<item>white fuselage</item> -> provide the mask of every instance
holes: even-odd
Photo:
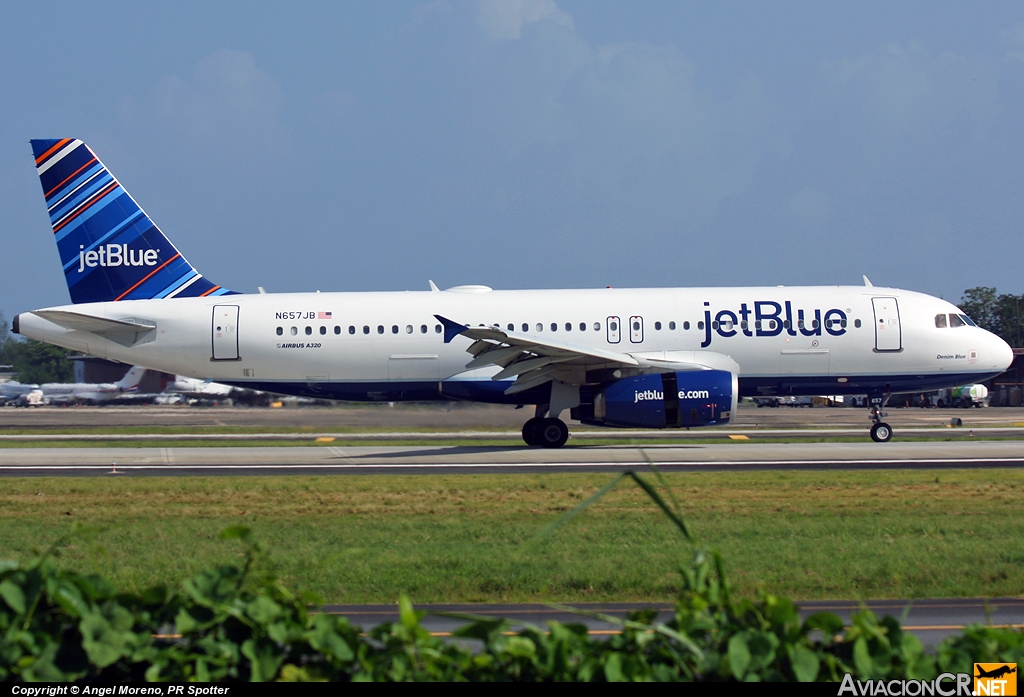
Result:
[[[157,325],[133,343],[82,330],[67,329],[28,312],[20,316],[20,334],[98,356],[172,373],[270,391],[345,399],[423,399],[456,398],[515,403],[535,403],[528,392],[507,397],[490,382],[496,366],[467,372],[469,339],[460,336],[445,344],[437,314],[470,326],[498,326],[541,338],[650,358],[687,361],[699,352],[721,354],[738,363],[740,394],[855,394],[920,391],[976,382],[1004,371],[1013,358],[1008,345],[996,336],[975,326],[937,327],[936,316],[960,313],[951,303],[921,293],[869,286],[829,286],[821,287],[769,287],[492,291],[478,287],[444,291],[265,294],[78,304],[52,309]]]

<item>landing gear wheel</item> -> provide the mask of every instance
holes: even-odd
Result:
[[[890,426],[882,421],[871,426],[870,432],[871,438],[876,442],[888,442],[892,436],[892,430]]]
[[[536,440],[538,445],[547,448],[560,448],[566,443],[569,433],[568,428],[565,423],[559,419],[553,418],[540,419],[533,432],[533,436]]]
[[[522,436],[525,443],[529,446],[535,446],[540,445],[537,435],[537,427],[542,419],[534,418],[530,418],[524,424],[522,430]]]

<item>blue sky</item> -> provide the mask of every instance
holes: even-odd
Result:
[[[1023,293],[1024,5],[1017,3],[712,3],[539,0],[291,4],[253,9],[249,3],[7,3],[0,7],[0,231],[0,308],[7,314],[68,301],[30,152],[29,138],[78,137],[88,143],[193,264],[213,281],[238,291],[402,290],[480,282],[498,288],[627,286],[857,284],[865,273],[875,282],[957,299],[968,286],[993,285],[1003,292]]]

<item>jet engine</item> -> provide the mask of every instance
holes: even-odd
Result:
[[[738,396],[738,381],[736,373],[722,370],[698,370],[694,371],[647,374],[624,378],[590,389],[589,402],[585,401],[571,411],[572,418],[591,425],[634,428],[674,428],[727,424],[736,412]]]

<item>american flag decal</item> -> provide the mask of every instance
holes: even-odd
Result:
[[[332,319],[332,312],[318,312],[317,319],[322,320],[328,320]]]

